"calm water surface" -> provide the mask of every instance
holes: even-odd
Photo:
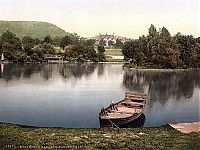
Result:
[[[116,102],[124,97],[124,92],[129,91],[141,91],[146,93],[150,96],[144,113],[146,119],[145,120],[144,126],[152,127],[159,126],[174,122],[181,122],[200,121],[200,82],[199,78],[200,74],[200,70],[180,71],[159,71],[131,70],[123,69],[121,64],[28,64],[24,65],[16,64],[1,64],[0,77],[0,122],[12,123],[37,126],[59,127],[80,128],[99,128],[98,113],[102,107],[107,107],[110,103],[112,101]]]

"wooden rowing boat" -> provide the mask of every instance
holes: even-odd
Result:
[[[102,108],[100,113],[99,114],[100,127],[119,127],[131,122],[138,118],[143,113],[146,103],[147,99],[147,95],[143,93],[129,92],[130,93],[125,93],[125,98],[122,100],[114,104],[112,104],[108,107],[104,109],[105,108]]]

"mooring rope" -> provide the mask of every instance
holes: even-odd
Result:
[[[113,126],[113,125],[118,128],[119,128],[116,124],[109,119],[107,119],[111,122],[112,126]]]

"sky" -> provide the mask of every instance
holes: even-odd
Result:
[[[196,37],[200,36],[200,4],[199,0],[0,0],[0,20],[21,21],[40,21],[52,23],[63,29],[67,32],[73,33],[74,32],[84,37],[90,37],[98,35],[100,33],[104,34],[106,33],[129,37],[130,38],[138,38],[139,36],[148,34],[148,29],[152,23],[159,29],[165,26],[170,32],[173,35],[180,31],[183,34],[191,34]]]

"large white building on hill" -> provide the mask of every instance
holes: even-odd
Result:
[[[93,39],[97,40],[96,41],[96,45],[104,45],[106,47],[112,47],[115,43],[116,45],[116,41],[119,40],[123,43],[130,40],[131,39],[125,38],[127,37],[115,36],[113,32],[113,34],[109,34],[105,33],[107,34],[101,34],[101,33]]]

